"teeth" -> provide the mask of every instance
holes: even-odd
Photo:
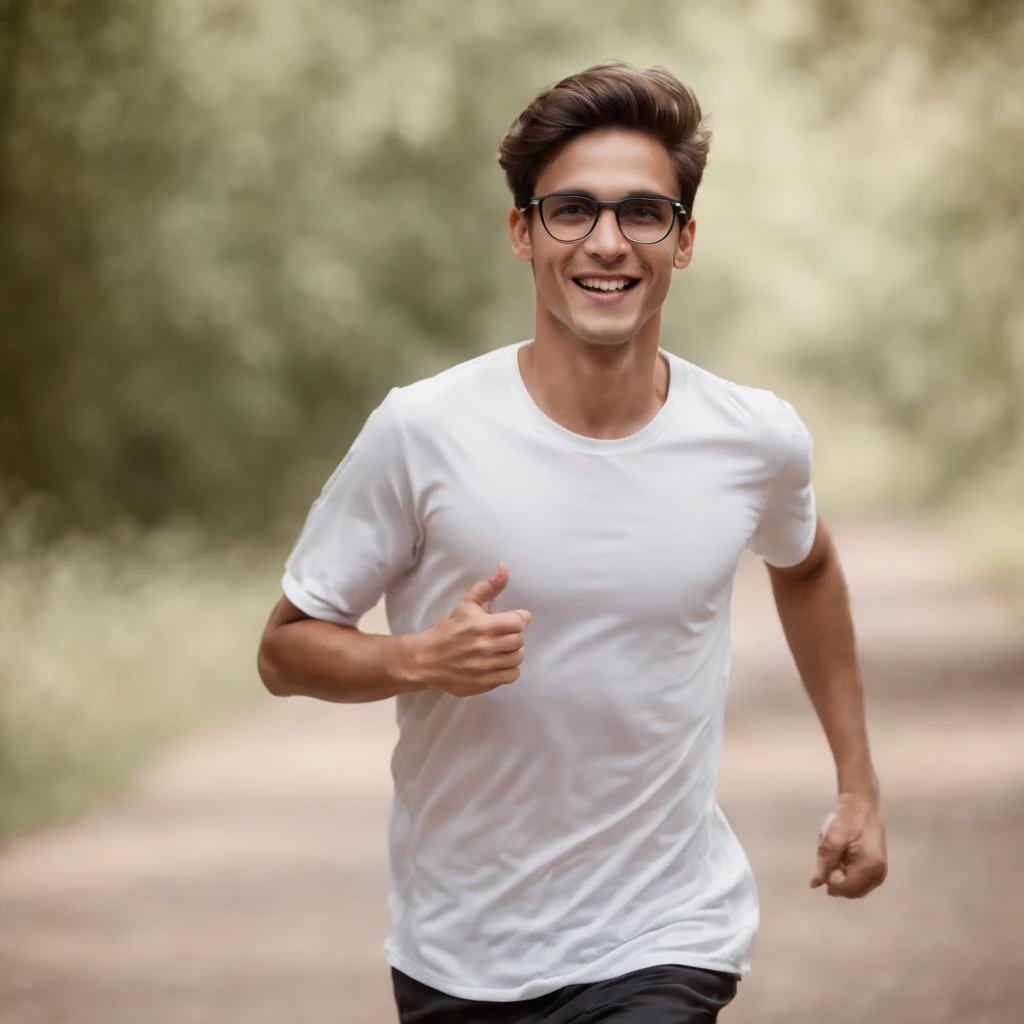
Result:
[[[605,291],[621,290],[631,283],[631,281],[623,279],[612,281],[600,279],[581,279],[579,281],[585,287]]]

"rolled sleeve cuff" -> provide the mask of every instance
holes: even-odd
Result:
[[[310,617],[344,626],[356,626],[360,617],[346,614],[327,601],[313,593],[289,572],[285,572],[282,581],[282,589],[285,596],[293,605]]]
[[[812,496],[810,509],[811,515],[804,528],[804,533],[801,537],[801,542],[792,551],[767,553],[762,556],[766,563],[776,568],[787,568],[798,565],[806,559],[812,550],[817,534],[818,518],[814,501]]]

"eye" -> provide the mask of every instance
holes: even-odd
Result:
[[[634,227],[649,226],[653,229],[656,226],[666,226],[671,223],[673,208],[667,200],[638,198],[622,206],[622,219]]]
[[[555,196],[544,200],[542,211],[545,219],[566,221],[584,220],[594,217],[594,206],[581,197],[561,197]]]
[[[556,206],[553,212],[555,216],[583,216],[586,212],[582,205],[578,203],[565,202]]]
[[[660,203],[656,201],[639,201],[628,204],[622,212],[633,221],[652,220],[662,220],[665,216],[665,211]]]

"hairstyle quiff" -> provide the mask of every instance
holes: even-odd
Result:
[[[524,208],[533,196],[535,184],[542,171],[569,141],[591,131],[614,128],[633,129],[658,139],[667,148],[678,178],[681,200],[690,215],[707,160],[711,132],[702,122],[701,109],[694,93],[666,69],[655,67],[639,69],[622,62],[606,62],[570,76],[542,91],[514,122],[499,144],[499,160],[517,207]]]

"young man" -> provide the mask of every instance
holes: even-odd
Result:
[[[694,248],[693,206],[710,140],[694,95],[664,70],[614,64],[588,69],[539,94],[501,141],[501,162],[515,198],[508,225],[514,253],[532,266],[536,295],[536,335],[386,395],[327,484],[286,564],[284,595],[262,637],[259,672],[271,692],[353,703],[396,697],[400,737],[392,760],[395,788],[390,835],[390,927],[386,945],[401,1020],[407,1024],[713,1021],[747,971],[759,910],[749,863],[715,800],[729,664],[729,603],[737,562],[748,545],[767,561],[785,634],[835,756],[839,801],[819,847],[811,884],[838,896],[860,897],[883,881],[887,865],[878,788],[868,751],[860,677],[844,580],[832,542],[815,514],[809,435],[791,406],[769,393],[726,382],[659,348],[660,313],[674,271],[688,267]],[[384,594],[392,636],[364,635],[356,623]]]

